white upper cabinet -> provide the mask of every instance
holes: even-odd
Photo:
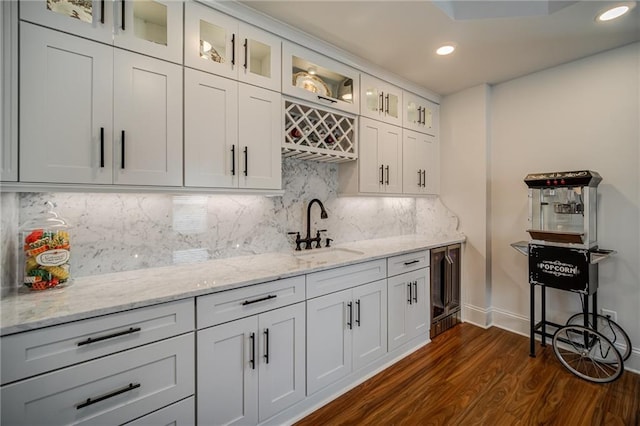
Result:
[[[377,78],[363,73],[361,76],[360,96],[361,102],[361,114],[363,116],[382,121],[398,126],[402,126],[402,89]]]
[[[185,65],[194,68],[279,92],[281,88],[281,42],[279,38],[265,31],[239,21],[227,15],[200,4],[190,2],[185,5]]]
[[[402,192],[402,129],[396,126],[363,118],[360,122],[360,144],[359,167],[359,191],[365,193],[385,193],[398,194]]]
[[[433,195],[439,193],[440,176],[439,157],[439,144],[438,139],[434,136],[405,129],[403,131],[403,193],[417,195]]]
[[[403,114],[403,127],[409,129],[428,134],[438,136],[439,110],[439,105],[418,96],[410,92],[405,91],[403,94],[404,103]]]
[[[68,0],[49,1],[45,0],[22,0],[21,4],[20,19],[90,39],[177,63],[182,63],[183,1],[161,0],[96,0],[83,2]]]
[[[183,24],[183,2],[174,0],[120,0],[115,3],[116,15],[114,42],[115,46],[174,62],[182,64]]]
[[[18,6],[16,2],[0,2],[0,137],[0,181],[17,181],[18,177],[18,22],[17,18]]]
[[[282,70],[282,92],[286,94],[351,113],[358,114],[360,110],[359,99],[359,73],[354,69],[336,61],[295,44],[284,42],[283,47]]]

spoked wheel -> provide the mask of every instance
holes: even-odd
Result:
[[[576,325],[568,325],[557,330],[553,338],[553,349],[558,360],[571,372],[581,378],[595,383],[605,383],[615,381],[623,372],[623,361],[619,352],[605,336],[594,330]]]
[[[597,315],[597,327],[594,327],[591,313],[588,315],[589,327],[594,329],[606,337],[610,342],[614,344],[621,354],[623,361],[625,361],[630,357],[632,350],[632,346],[629,338],[627,334],[616,322],[605,316],[601,315]],[[569,318],[566,325],[584,325],[584,313],[577,313]]]

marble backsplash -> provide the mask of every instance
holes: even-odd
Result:
[[[291,250],[295,247],[294,238],[286,233],[295,231],[306,232],[306,206],[312,198],[321,199],[328,213],[328,219],[320,220],[320,208],[314,205],[311,215],[311,229],[327,229],[326,235],[337,243],[418,233],[436,236],[453,234],[457,227],[457,218],[437,198],[337,197],[337,165],[283,158],[283,181],[284,195],[275,197],[240,195],[198,195],[83,193],[1,193],[1,220],[2,292],[16,285],[19,279],[18,252],[18,225],[43,213],[45,200],[57,204],[56,211],[70,223],[72,248],[71,275],[77,277],[251,254]]]

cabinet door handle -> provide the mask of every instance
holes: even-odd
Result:
[[[356,319],[355,321],[359,328],[361,324],[361,302],[359,298],[356,302],[357,312]]]
[[[411,283],[409,283],[407,284],[408,290],[408,297],[407,301],[411,306],[412,302],[412,288]]]
[[[94,398],[89,398],[84,402],[76,405],[76,409],[80,409],[102,401],[130,391],[137,388],[141,388],[141,384],[137,383],[131,383],[125,387]]]
[[[251,369],[255,370],[256,366],[255,359],[255,333],[252,332],[250,335],[251,345],[251,356],[250,361]]]
[[[245,300],[241,305],[243,306],[252,304],[268,300],[272,299],[277,297],[277,295],[268,295],[268,296],[261,298],[253,300]]]
[[[386,169],[386,175],[387,173],[386,181],[386,185],[389,185],[389,165],[387,165],[385,169]]]
[[[100,10],[101,12],[101,16],[100,20],[101,24],[104,24],[105,22],[105,1],[103,0],[101,0]]]
[[[348,315],[348,320],[347,325],[349,329],[352,329],[354,327],[352,326],[353,320],[353,303],[348,301],[347,306],[349,312]]]
[[[407,266],[413,264],[418,263],[421,261],[417,259],[414,260],[406,262],[404,262],[404,265]]]
[[[245,71],[248,67],[248,40],[249,39],[245,38],[244,45],[244,65]]]
[[[390,96],[388,93],[385,97],[385,108],[384,110],[385,114],[389,114],[389,108]]]
[[[232,176],[235,176],[235,144],[233,144],[231,150],[232,157],[231,172]]]
[[[77,345],[78,347],[98,342],[134,333],[141,331],[141,327],[130,327],[129,329],[117,332],[102,336],[93,338],[90,337],[85,340],[78,342]]]
[[[381,165],[380,168],[380,182],[379,182],[381,185],[384,184],[384,165]]]
[[[418,187],[421,187],[422,181],[422,172],[420,168],[418,171]]]
[[[384,92],[381,92],[379,96],[378,103],[378,107],[377,111],[383,112],[384,108]]]
[[[124,31],[125,31],[125,0],[121,0],[121,30]]]
[[[418,303],[417,288],[417,281],[414,281],[413,284],[414,288],[413,295],[413,300],[416,304]]]
[[[235,66],[235,34],[236,33],[232,34],[231,45],[232,45],[231,49],[232,55],[231,62],[232,66]]]
[[[248,176],[248,148],[246,145],[244,148],[244,155],[245,163],[244,172],[244,176]]]
[[[318,99],[328,101],[332,103],[336,103],[339,102],[335,99],[330,98],[319,95],[317,95]]]
[[[104,127],[101,127],[100,130],[100,167],[103,168],[104,168]]]
[[[422,187],[426,187],[426,170],[425,170],[422,172],[423,176],[423,182]]]
[[[125,130],[122,130],[121,133],[121,169],[125,169]]]
[[[264,331],[265,341],[265,355],[264,353],[265,363],[268,364],[269,364],[269,330],[267,327]]]

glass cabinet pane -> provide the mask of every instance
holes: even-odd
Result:
[[[268,78],[271,77],[271,46],[268,45],[253,39],[248,39],[248,51],[249,71],[254,74],[260,75]]]
[[[415,102],[411,101],[407,103],[407,117],[409,122],[413,123],[417,123],[420,119],[419,115],[421,111],[418,110],[419,107]]]
[[[220,63],[226,62],[226,55],[227,57],[226,46],[227,32],[225,28],[216,25],[200,19],[200,54],[201,58]]]
[[[374,112],[378,112],[381,107],[382,102],[381,97],[381,93],[377,88],[373,87],[367,87],[365,91],[365,105],[368,110]]]
[[[77,20],[89,23],[93,23],[93,7],[92,0],[46,0],[47,9],[53,12],[61,14]]]
[[[387,93],[385,101],[386,103],[385,109],[385,113],[390,116],[395,118],[399,118],[399,97],[392,93]]]
[[[303,89],[321,96],[340,100],[340,101],[352,104],[354,102],[353,89],[353,80],[346,76],[328,69],[306,60],[297,56],[292,56],[292,85]]]
[[[148,41],[167,46],[167,6],[163,4],[150,0],[138,0],[133,3],[134,27],[134,33],[136,37]]]

